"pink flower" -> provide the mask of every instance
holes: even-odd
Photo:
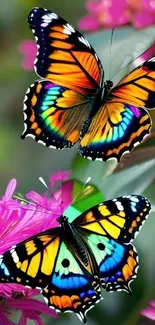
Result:
[[[125,24],[130,23],[136,28],[143,28],[152,24],[155,22],[155,6],[154,1],[150,0],[136,0],[138,1],[130,0],[117,0],[119,1],[111,0],[100,0],[96,1],[86,1],[86,8],[88,11],[88,15],[79,20],[79,27],[83,30],[97,30],[102,27],[109,28],[114,28]]]
[[[149,319],[153,320],[154,322],[155,320],[155,301],[151,301],[150,303],[149,301],[149,307],[146,307],[148,308],[142,310],[141,312],[141,316],[142,315],[148,318]]]
[[[50,228],[55,227],[57,223],[56,219],[64,210],[72,200],[72,180],[65,183],[52,194],[48,197],[46,193],[42,195],[32,191],[27,194],[27,197],[34,201],[25,205],[23,205],[12,198],[18,182],[14,179],[9,182],[5,193],[0,201],[0,255],[12,247],[11,246],[20,242],[38,233]],[[28,319],[33,319],[36,325],[44,325],[39,314],[44,313],[53,317],[57,317],[56,313],[52,309],[51,311],[45,303],[33,298],[40,293],[40,291],[27,288],[19,284],[12,284],[14,283],[6,284],[2,283],[0,286],[0,317],[3,325],[8,324],[14,324],[11,320],[12,311],[18,309],[21,313],[20,319],[17,325],[25,325]],[[58,180],[63,181],[69,176],[69,172],[64,173],[60,172],[55,174],[50,177],[50,184],[55,184]],[[61,202],[62,198],[62,191],[63,193],[63,203]],[[52,185],[50,187],[51,190]]]
[[[32,191],[26,194],[26,197],[30,200],[31,200],[38,206],[40,211],[43,212],[43,211],[48,215],[50,210],[53,214],[49,225],[49,216],[48,218],[44,217],[44,230],[54,227],[58,226],[58,223],[56,219],[58,218],[70,204],[72,200],[73,181],[68,181],[62,184],[61,185],[55,192],[51,192],[52,188],[56,183],[60,181],[62,182],[68,179],[69,176],[71,172],[70,170],[65,172],[60,170],[60,171],[50,176],[49,188],[49,192],[48,193],[46,192],[42,194],[42,196],[34,191]],[[46,218],[47,220],[47,225],[46,222]]]
[[[137,28],[144,28],[154,23],[155,23],[155,5],[154,1],[150,0],[139,0],[137,1],[133,0],[129,0],[129,10],[128,14],[130,21],[136,29]]]
[[[128,23],[129,20],[126,14],[126,13],[128,6],[126,1],[120,0],[116,1],[114,0],[108,1],[110,0],[98,0],[97,2],[95,1],[89,1],[86,3],[86,7],[88,11],[89,15],[86,15],[88,16],[82,18],[79,22],[79,27],[83,30],[96,30],[103,26],[107,28],[112,28]],[[93,25],[92,23],[93,20]]]
[[[24,70],[31,71],[34,69],[34,62],[36,55],[37,51],[37,47],[35,42],[32,40],[24,40],[19,44],[18,49],[20,53],[23,57],[22,62],[21,64]]]
[[[50,176],[50,187],[53,187],[58,181],[62,181],[62,182],[68,179],[71,173],[71,170],[66,171],[60,170],[61,171],[57,172],[54,174]]]

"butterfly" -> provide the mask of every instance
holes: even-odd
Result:
[[[27,91],[24,101],[24,123],[25,129],[21,137],[23,140],[26,136],[30,136],[47,147],[61,149],[71,147],[79,142],[78,150],[81,156],[94,160],[98,159],[106,161],[111,158],[115,158],[118,162],[123,154],[130,151],[138,144],[149,134],[152,124],[150,116],[146,109],[153,109],[155,106],[155,57],[145,62],[126,76],[117,84],[113,88],[113,82],[108,80],[104,82],[104,71],[101,62],[94,50],[85,38],[67,22],[56,14],[42,8],[33,8],[29,14],[28,19],[29,26],[33,33],[38,47],[38,51],[35,62],[35,71],[43,79],[34,82]]]
[[[130,195],[121,197],[101,203],[89,209],[81,214],[70,223],[68,219],[65,215],[61,215],[58,220],[60,226],[40,233],[14,246],[0,257],[0,282],[12,282],[40,289],[49,307],[53,308],[59,312],[75,312],[84,323],[86,322],[86,312],[102,299],[101,292],[102,287],[107,291],[115,291],[124,290],[131,293],[130,282],[136,277],[138,266],[138,256],[135,249],[131,243],[140,229],[150,212],[151,207],[149,201],[142,196]]]

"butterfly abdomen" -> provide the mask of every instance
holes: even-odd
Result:
[[[80,138],[83,138],[87,131],[95,115],[99,109],[102,101],[103,99],[103,88],[99,88],[99,90],[97,91],[95,96],[94,96],[90,102],[89,112],[90,112],[86,120],[85,121],[80,133]]]

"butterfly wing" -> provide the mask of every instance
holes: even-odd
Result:
[[[88,210],[72,222],[73,226],[78,230],[80,235],[83,239],[87,248],[88,245],[88,251],[90,248],[90,254],[94,256],[98,267],[98,272],[102,286],[108,291],[115,291],[124,290],[130,293],[130,283],[136,276],[138,268],[138,257],[135,249],[130,243],[135,237],[135,236],[139,231],[142,225],[146,219],[151,209],[150,204],[147,199],[141,196],[130,195],[122,197],[102,203]]]
[[[115,158],[118,162],[122,156],[125,152],[129,152],[144,139],[145,136],[149,134],[152,123],[149,115],[145,109],[136,107],[135,106],[121,103],[119,101],[114,103],[110,101],[100,107],[99,111],[97,112],[84,136],[81,140],[79,147],[79,153],[83,156],[93,160],[100,159],[105,161],[111,158]]]
[[[130,151],[138,144],[149,134],[152,123],[149,114],[144,108],[151,109],[155,107],[155,60],[153,57],[151,60],[147,61],[141,66],[137,68],[120,81],[112,90],[109,95],[106,103],[101,106],[91,123],[86,133],[82,139],[80,144],[79,151],[82,156],[89,157],[92,159],[101,159],[106,160],[110,158],[115,158],[119,161],[121,157],[125,152]]]
[[[55,260],[57,257],[61,240],[60,238],[61,232],[60,228],[55,228],[51,230],[44,232],[25,241],[13,247],[8,251],[1,256],[0,261],[0,282],[14,282],[19,283],[24,285],[28,285],[33,288],[44,288],[49,282],[49,278],[52,274],[55,263]],[[50,255],[53,258],[49,258]]]
[[[35,63],[35,68],[38,75],[59,85],[68,88],[86,95],[91,95],[95,94],[97,89],[102,85],[103,77],[103,69],[100,61],[97,55],[86,39],[68,23],[54,13],[42,8],[33,8],[30,12],[28,18],[29,25],[35,37],[38,47],[38,51]]]
[[[102,287],[107,291],[118,291],[123,290],[129,293],[131,292],[130,285],[134,278],[136,278],[137,272],[139,266],[138,261],[138,256],[135,249],[131,244],[125,245],[119,243],[119,242],[109,238],[106,236],[102,236],[89,232],[84,232],[80,234],[85,238],[86,243],[91,251],[91,252],[95,257],[98,268],[99,277],[101,282]]]
[[[63,230],[60,228],[54,228],[33,237],[13,247],[7,252],[2,255],[0,259],[0,282],[8,282],[19,283],[23,285],[27,285],[33,288],[39,288],[49,306],[54,308],[58,311],[64,312],[69,311],[75,312],[84,323],[86,321],[85,316],[86,312],[96,304],[101,298],[99,280],[93,273],[93,267],[91,259],[84,265],[77,256],[71,247],[69,247],[63,239]]]
[[[151,209],[151,206],[149,202],[145,197],[141,196],[132,195],[128,195],[104,202],[88,210],[82,214],[72,222],[73,226],[80,230],[78,231],[84,230],[100,235],[106,236],[112,239],[117,240],[121,243],[126,244],[130,243],[135,237],[144,222],[149,214]]]
[[[86,312],[96,304],[101,299],[100,288],[98,279],[96,280],[88,271],[87,276],[83,269],[81,263],[81,266],[75,258],[74,252],[71,251],[64,241],[62,242],[60,248],[58,257],[55,265],[55,269],[50,283],[47,288],[42,291],[43,294],[49,306],[54,307],[56,311],[60,311],[64,312],[69,311],[75,312],[84,323],[86,322],[85,316]]]
[[[147,109],[151,109],[155,108],[155,57],[153,57],[135,69],[120,81],[112,90],[110,96],[111,97],[110,101],[114,103],[118,102],[123,103],[131,105],[138,107],[146,107]]]
[[[89,107],[88,107],[90,103],[88,97],[80,94],[77,92],[57,85],[47,81],[36,81],[27,91],[24,103],[24,121],[25,129],[22,135],[22,139],[28,136],[33,137],[36,141],[45,145],[49,147],[54,147],[59,148],[70,147],[75,144],[78,140],[80,135],[80,131],[84,124],[85,120],[89,113]]]

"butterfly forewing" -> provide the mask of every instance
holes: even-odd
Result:
[[[28,285],[34,288],[37,287],[43,288],[49,283],[49,279],[53,271],[53,270],[59,249],[59,246],[61,242],[60,233],[61,235],[61,228],[56,228],[49,231],[47,231],[31,238],[11,248],[10,251],[6,252],[0,262],[0,278],[2,282],[6,280],[9,282],[16,282],[24,285]],[[54,256],[51,260],[50,256]]]
[[[140,66],[131,72],[120,81],[112,90],[110,95],[111,99],[110,101],[114,103],[119,102],[135,106],[140,108],[145,107],[149,109],[155,108],[155,58],[153,58],[145,62]]]
[[[76,219],[71,223],[79,229],[83,229],[90,232],[109,237],[123,243],[128,243],[132,241],[142,225],[148,216],[150,212],[151,206],[148,200],[142,196],[130,195],[121,197],[111,200],[102,203],[85,212]]]
[[[29,25],[35,36],[38,46],[38,51],[37,58],[35,63],[36,71],[40,76],[61,86],[66,87],[84,94],[89,95],[95,94],[97,89],[101,86],[103,79],[103,69],[100,61],[94,50],[86,39],[68,23],[57,15],[45,9],[39,8],[33,8],[29,14],[28,19]]]

